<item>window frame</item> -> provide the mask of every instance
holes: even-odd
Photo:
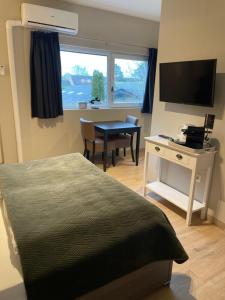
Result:
[[[115,59],[123,59],[140,61],[144,61],[148,62],[148,60],[147,56],[136,55],[132,54],[123,54],[114,52],[112,53],[111,54],[111,69],[112,67],[111,74],[111,93],[109,101],[110,101],[110,107],[141,107],[142,105],[142,103],[136,102],[116,103],[113,102],[113,97],[112,90],[114,90],[114,84],[115,86],[114,79],[114,73]],[[147,80],[147,75],[146,78]]]
[[[148,61],[148,57],[145,55],[126,54],[112,51],[95,48],[77,46],[73,45],[64,44],[60,44],[60,51],[71,52],[81,53],[85,54],[105,56],[107,57],[107,92],[106,98],[103,104],[97,104],[93,105],[96,106],[100,108],[137,108],[142,106],[142,103],[129,102],[123,103],[114,103],[113,100],[114,78],[114,73],[115,59],[125,59],[129,60]],[[69,108],[64,108],[64,110],[72,110]],[[87,101],[91,101],[89,100],[87,99]]]

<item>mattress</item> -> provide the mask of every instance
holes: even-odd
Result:
[[[6,208],[4,199],[1,197],[0,196],[0,201],[2,212],[3,218],[6,228],[7,233],[8,235],[10,246],[11,251],[13,256],[17,257],[18,265],[18,269],[21,270],[21,267],[19,259],[18,248],[15,239],[14,235],[9,218],[8,217],[7,210]]]
[[[160,210],[138,195],[104,173],[78,154],[69,155],[15,165],[5,165],[0,167],[0,186],[8,216],[10,221],[7,226],[9,232],[13,232],[16,241],[13,245],[15,255],[18,248],[28,299],[73,299],[154,261],[167,260],[174,260],[181,264],[188,258],[174,231],[166,217]]]
[[[4,207],[4,202],[0,197],[0,264],[1,268],[0,289],[0,300],[25,300],[27,299],[26,295],[25,288],[23,281],[20,260],[17,247],[15,242],[10,224],[7,218],[7,213]]]

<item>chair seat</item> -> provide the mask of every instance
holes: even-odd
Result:
[[[95,152],[103,152],[104,150],[104,138],[102,137],[96,137],[95,141],[94,139],[95,145]],[[115,139],[109,137],[107,143],[107,151],[110,151],[115,150],[116,146],[115,143]],[[90,151],[94,150],[93,149],[93,141],[91,141],[87,140],[87,149]]]
[[[95,154],[101,152],[102,154],[102,158],[104,158],[104,163],[103,168],[105,172],[106,169],[105,162],[107,158],[107,154],[105,157],[104,152],[104,136],[102,133],[96,132],[95,127],[95,122],[86,120],[82,118],[80,120],[82,137],[83,139],[85,149],[84,150],[84,155],[88,160],[90,156],[90,152],[92,155],[92,161],[94,164],[95,160]],[[115,155],[116,149],[115,138],[114,138],[110,136],[107,140],[107,152],[110,151],[112,152],[112,163],[114,167],[115,165]]]
[[[118,135],[114,137],[115,139],[116,148],[126,148],[130,146],[131,138],[131,136],[129,135],[124,135],[120,134],[122,135]]]

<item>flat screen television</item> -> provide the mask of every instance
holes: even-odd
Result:
[[[160,63],[160,101],[167,102],[186,104],[204,106],[213,106],[214,102],[214,93],[216,73],[216,67],[217,59],[209,59],[207,60],[186,61],[182,62]]]

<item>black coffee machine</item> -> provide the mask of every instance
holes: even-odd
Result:
[[[205,135],[205,127],[188,126],[184,133],[186,136],[186,141],[185,146],[196,149],[202,149],[203,147]]]
[[[194,126],[188,126],[188,128],[182,130],[184,134],[185,136],[186,134],[186,141],[184,145],[191,148],[196,149],[202,149],[205,141],[208,141],[208,134],[212,132],[208,130],[211,129],[213,129],[215,117],[215,115],[207,114],[205,116],[205,121],[204,126],[200,127]]]

